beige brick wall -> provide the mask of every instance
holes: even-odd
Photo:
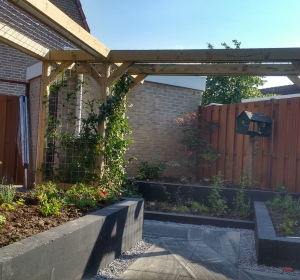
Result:
[[[187,114],[193,112],[197,112],[201,97],[201,90],[196,90],[150,82],[146,82],[142,85],[138,85],[128,96],[129,103],[133,106],[128,108],[129,123],[132,131],[131,137],[133,141],[126,155],[127,158],[134,157],[138,159],[127,166],[127,172],[128,176],[135,176],[137,173],[137,165],[142,161],[150,161],[153,156],[159,156],[166,161],[175,161],[179,163],[181,167],[168,167],[163,176],[181,177],[189,175],[188,171],[184,166],[187,159],[187,151],[180,151],[183,147],[179,143],[182,136],[178,128],[178,124],[173,119],[183,117]]]

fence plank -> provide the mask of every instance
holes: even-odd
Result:
[[[7,96],[3,95],[0,95],[0,162],[1,160],[2,164],[0,164],[0,181],[4,175],[3,176],[4,157],[4,145],[6,126],[6,110]]]
[[[226,141],[227,113],[227,105],[223,106],[219,106],[219,130],[218,128],[219,133],[217,150],[219,151],[223,151],[220,158],[217,162],[217,170],[221,172],[222,175],[225,175],[226,167],[225,169],[226,159]]]

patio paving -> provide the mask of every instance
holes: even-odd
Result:
[[[152,222],[145,221],[144,226],[144,237],[156,238],[157,242],[146,251],[141,258],[137,259],[118,279],[137,279],[141,280],[146,279],[153,279],[188,280],[192,279],[215,280],[235,279],[248,280],[269,280],[274,279],[287,280],[295,280],[299,278],[288,275],[261,272],[238,268],[238,256],[240,240],[240,233],[237,231],[226,231],[179,227],[171,224],[165,224],[159,223],[159,226]]]

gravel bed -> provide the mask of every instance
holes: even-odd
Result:
[[[212,226],[206,226],[165,222],[149,220],[145,220],[145,223],[152,224],[156,224],[159,226],[165,224],[175,225],[179,227],[190,228],[194,228],[214,230],[225,231],[236,231],[240,232],[239,261],[238,267],[242,269],[246,269],[269,273],[287,274],[291,276],[300,276],[300,270],[296,270],[288,273],[283,271],[282,268],[271,267],[257,264],[256,257],[254,231],[252,230],[229,228],[220,228]],[[98,274],[90,280],[111,280],[116,279],[137,259],[141,257],[143,253],[147,251],[156,241],[158,239],[152,238],[143,238],[143,240],[137,243],[134,247],[127,251],[122,254],[119,258],[114,260],[113,262],[103,269],[100,270]]]
[[[139,242],[133,247],[129,250],[123,253],[120,257],[116,259],[103,269],[100,270],[97,275],[92,278],[91,280],[110,280],[115,279],[123,273],[134,261],[140,257],[155,243],[157,239],[153,238],[143,238],[143,240]]]

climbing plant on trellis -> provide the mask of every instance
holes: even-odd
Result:
[[[49,94],[45,96],[47,112],[46,120],[44,160],[41,167],[45,181],[51,180],[55,182],[75,184],[73,183],[82,182],[88,184],[102,184],[111,189],[117,191],[124,181],[125,175],[124,168],[126,164],[124,156],[131,140],[130,138],[126,137],[130,132],[126,114],[126,94],[131,83],[131,77],[125,74],[112,86],[105,102],[99,99],[97,94],[98,90],[96,85],[89,75],[78,74],[73,68],[60,72],[55,82],[51,84]],[[105,134],[99,134],[98,127],[105,121]],[[102,163],[101,174],[97,174],[96,170],[99,169],[99,156],[102,156]]]

